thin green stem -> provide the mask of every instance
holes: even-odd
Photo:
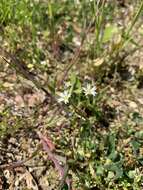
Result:
[[[132,22],[126,33],[127,38],[128,37],[134,26],[138,19],[140,15],[143,10],[143,1],[142,1],[138,10],[134,17]]]

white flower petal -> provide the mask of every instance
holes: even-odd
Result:
[[[95,96],[97,94],[96,89],[96,87],[94,85],[92,88],[91,84],[87,84],[87,86],[82,88],[84,89],[83,90],[86,96],[88,95],[92,95]]]
[[[58,103],[59,102],[64,102],[65,104],[69,103],[69,98],[71,97],[71,93],[70,95],[69,91],[65,90],[63,93],[59,93]]]

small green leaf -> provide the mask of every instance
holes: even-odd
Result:
[[[76,81],[75,88],[77,88],[73,91],[77,94],[81,94],[82,90],[82,88],[81,83],[79,79],[77,79]]]
[[[136,171],[134,170],[130,170],[128,173],[128,175],[130,179],[134,179],[135,175],[136,175]]]
[[[115,150],[116,147],[115,142],[116,138],[114,133],[113,133],[109,134],[109,135],[107,139],[108,151],[108,158],[112,160],[116,159],[117,155],[117,152]]]
[[[74,73],[72,73],[70,77],[71,84],[74,85],[75,85],[77,78],[76,74]]]
[[[115,176],[114,172],[110,171],[109,170],[107,178],[109,179],[113,179]]]
[[[123,174],[122,161],[120,161],[118,162],[109,164],[104,166],[105,169],[109,171],[115,172],[115,178],[117,179],[121,177],[122,177]]]
[[[133,149],[134,153],[135,153],[139,150],[140,146],[140,143],[136,142],[138,141],[132,140],[130,143]]]
[[[103,34],[102,42],[105,43],[111,40],[116,33],[118,33],[118,29],[117,26],[113,25],[109,25],[111,26],[107,26],[104,31],[104,36]]]
[[[104,167],[102,166],[98,166],[96,172],[97,175],[103,175],[104,173]]]
[[[135,137],[139,139],[143,139],[143,131],[140,131],[135,133]]]

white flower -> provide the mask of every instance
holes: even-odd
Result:
[[[59,102],[64,102],[65,104],[69,103],[69,99],[71,96],[71,95],[68,90],[63,91],[65,92],[59,93],[58,103]]]
[[[49,64],[49,60],[48,59],[46,60],[41,61],[41,65],[44,65],[45,66]]]
[[[46,65],[47,63],[45,60],[43,61],[41,61],[41,65]]]
[[[71,82],[70,81],[66,81],[68,82],[65,82],[65,88],[68,88],[72,86]]]
[[[76,46],[80,46],[81,45],[81,41],[76,37],[73,38],[73,42]]]
[[[96,87],[94,86],[90,86],[92,85],[88,83],[86,87],[83,87],[83,90],[86,96],[88,95],[92,95],[95,96],[97,94],[96,89]]]

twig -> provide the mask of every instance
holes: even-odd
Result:
[[[14,67],[15,70],[25,78],[33,83],[37,89],[41,90],[45,93],[47,97],[50,97],[52,103],[53,101],[58,107],[59,108],[63,110],[64,110],[61,104],[56,100],[55,96],[52,95],[50,91],[50,89],[49,85],[48,88],[49,90],[45,89],[40,83],[39,81],[35,79],[34,75],[30,72],[29,71],[29,70],[24,67],[23,66],[19,61],[19,60],[15,58],[15,57],[5,50],[0,47],[0,54],[2,55],[0,55],[3,60],[11,66]],[[7,57],[11,60],[9,62],[6,57]]]
[[[40,89],[45,92],[45,94],[51,98],[52,100],[53,98],[53,97],[50,92],[47,92],[49,91],[45,89],[40,83],[40,82],[37,81],[32,73],[30,72],[29,71],[27,68],[22,65],[22,63],[18,62],[20,61],[8,52],[5,50],[1,48],[0,49],[0,53],[5,55],[1,55],[1,58],[7,63],[11,66],[14,67],[15,70],[25,78],[30,81],[32,81],[33,84],[39,89]],[[8,61],[6,57],[10,58],[10,61]]]
[[[35,151],[34,151],[30,157],[23,161],[14,162],[7,164],[0,165],[0,169],[13,169],[19,167],[26,166],[24,164],[30,160],[37,155],[40,150],[41,150],[42,146],[40,143]]]
[[[38,134],[40,139],[41,139],[41,142],[43,146],[43,148],[48,154],[49,159],[54,163],[55,167],[59,174],[61,178],[61,181],[59,186],[59,190],[61,190],[62,186],[63,188],[64,182],[66,182],[69,188],[68,189],[70,190],[70,181],[67,175],[68,173],[68,166],[65,161],[64,168],[62,165],[61,167],[60,160],[53,152],[51,148],[51,143],[53,142],[49,142],[49,140],[39,132]]]
[[[77,63],[79,59],[80,54],[85,40],[88,33],[89,32],[92,25],[94,21],[91,21],[87,29],[84,29],[83,34],[83,35],[80,46],[77,48],[76,52],[71,61],[68,67],[66,68],[64,73],[60,80],[57,82],[58,89],[60,89],[60,88],[63,83],[65,79],[68,74],[68,73],[73,66],[73,65],[77,64]]]
[[[66,164],[64,167],[64,173],[61,180],[59,185],[58,190],[62,190],[62,189],[64,185],[68,174],[69,168],[70,167]]]

